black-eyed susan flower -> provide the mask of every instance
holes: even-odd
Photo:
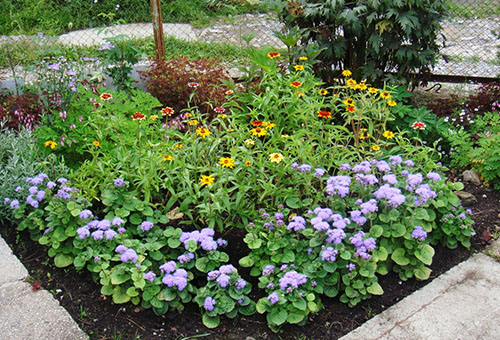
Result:
[[[252,165],[250,164],[252,164],[250,160],[245,160],[245,165],[248,167]]]
[[[349,106],[355,106],[356,102],[351,98],[348,98],[343,101],[344,105]]]
[[[343,70],[342,75],[345,77],[349,77],[353,74],[352,73],[351,71],[346,69],[347,70]]]
[[[308,59],[308,57],[304,56],[299,57],[299,60],[302,61],[307,61]]]
[[[322,89],[318,91],[319,94],[325,96],[329,93],[328,92],[326,89]]]
[[[294,68],[296,71],[300,71],[304,70],[304,66],[302,65],[295,65]]]
[[[233,158],[227,157],[222,157],[224,158],[220,158],[218,163],[224,168],[230,168],[232,169],[235,165],[235,161]]]
[[[388,100],[387,103],[389,106],[393,107],[397,105],[395,101],[391,100]]]
[[[383,136],[384,137],[387,139],[391,139],[395,137],[395,134],[391,131],[384,131]]]
[[[346,108],[346,112],[347,111],[351,113],[354,113],[356,110],[357,109],[353,106],[347,106]]]
[[[382,91],[384,92],[380,93],[380,97],[384,98],[382,99],[387,99],[391,97],[390,93],[387,91]]]
[[[380,146],[376,145],[372,145],[372,150],[375,151],[379,151],[380,150]]]
[[[201,175],[199,179],[200,183],[201,181],[201,186],[207,185],[210,186],[214,183],[215,179],[212,175],[207,175],[209,176],[203,175]]]
[[[44,143],[44,147],[50,147],[50,149],[54,149],[57,145],[57,143],[51,140],[49,140]]]
[[[249,130],[251,131],[253,136],[261,137],[266,135],[267,131],[265,128],[257,127],[256,128]]]
[[[271,163],[280,163],[284,158],[282,154],[278,153],[271,153],[269,156]]]
[[[268,130],[273,128],[277,125],[276,124],[268,121],[264,121],[266,122],[263,122],[263,126],[267,129],[268,129]]]
[[[159,116],[157,115],[152,115],[151,114],[150,119],[154,121],[155,120],[159,118]]]
[[[198,120],[194,119],[192,120],[191,120],[187,122],[189,124],[187,125],[194,126],[198,125],[198,122],[199,124]]]
[[[211,134],[211,133],[208,128],[202,127],[200,127],[195,130],[196,134],[204,139],[205,138]]]
[[[352,87],[356,86],[357,83],[356,80],[352,79],[348,79],[347,81],[346,79],[346,85]]]
[[[378,89],[373,87],[369,87],[371,88],[368,88],[368,92],[372,93],[373,94],[377,93],[378,91]]]

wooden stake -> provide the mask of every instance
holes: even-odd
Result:
[[[160,0],[151,0],[152,18],[155,46],[155,59],[157,62],[165,60],[165,50],[163,30],[163,26],[161,12],[161,7]]]

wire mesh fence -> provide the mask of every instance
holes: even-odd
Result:
[[[447,75],[477,77],[496,77],[500,75],[500,1],[482,0],[448,0],[450,11],[448,16],[443,20],[440,41],[442,54],[433,72],[439,75]],[[199,28],[187,23],[164,23],[163,28],[165,35],[188,41],[197,41],[234,44],[240,46],[251,46],[260,47],[266,45],[283,49],[284,44],[273,35],[273,31],[279,31],[283,25],[269,13],[250,13],[231,17],[221,18],[206,27]],[[0,36],[0,42],[25,41],[31,41],[34,49],[38,48],[42,45],[59,44],[70,46],[98,46],[106,43],[106,39],[118,35],[123,35],[133,38],[153,37],[152,23],[135,23],[103,28],[95,28],[70,32],[57,36],[49,36],[42,34],[35,36]]]

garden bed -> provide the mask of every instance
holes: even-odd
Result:
[[[223,318],[220,326],[214,330],[209,330],[202,324],[199,309],[193,305],[187,305],[184,313],[171,312],[163,316],[157,316],[153,312],[131,304],[116,305],[100,293],[100,287],[93,282],[91,275],[87,272],[56,268],[48,257],[45,248],[30,240],[26,233],[14,233],[13,228],[3,230],[4,236],[14,252],[28,269],[34,289],[41,287],[51,292],[69,312],[74,319],[91,339],[192,339],[196,338],[215,339],[336,339],[347,333],[408,295],[430,282],[411,279],[404,282],[393,272],[380,278],[380,283],[384,290],[384,294],[359,303],[356,307],[351,308],[341,302],[336,298],[324,300],[325,308],[310,318],[309,322],[302,327],[288,325],[282,328],[282,332],[277,334],[270,331],[264,316],[258,314],[248,317],[239,316],[234,319]],[[452,250],[442,247],[437,247],[432,266],[431,280],[469,257],[472,252],[479,251],[495,237],[498,230],[500,193],[487,187],[468,184],[465,189],[476,197],[478,201],[472,208],[476,235],[471,239],[472,247],[471,251],[462,247]],[[237,239],[244,234],[233,233],[233,239],[227,239],[230,246],[227,250],[229,254],[241,252],[242,241]]]

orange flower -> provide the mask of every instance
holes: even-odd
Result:
[[[235,92],[234,91],[230,89],[226,91],[225,94],[227,95],[231,95]]]
[[[331,117],[331,112],[329,111],[318,111],[317,114],[318,112],[318,117],[320,118],[327,119]]]
[[[100,97],[101,99],[106,101],[112,99],[112,95],[108,93],[104,93],[100,95]]]
[[[53,141],[49,140],[45,142],[44,145],[46,147],[51,147],[49,148],[54,149],[57,145],[57,143]]]
[[[96,140],[95,139],[92,143],[94,146],[99,147],[100,146],[100,142]]]
[[[280,57],[280,53],[278,52],[270,52],[266,55],[271,59],[275,59],[274,58]]]
[[[141,120],[145,119],[146,116],[140,112],[136,112],[132,115],[132,119],[135,120]]]
[[[297,88],[303,85],[301,84],[303,83],[296,81],[293,82],[292,83],[291,81],[290,86]]]
[[[215,107],[214,110],[216,113],[224,113],[225,111],[225,109],[223,107],[219,106],[217,107]]]
[[[252,161],[246,160],[245,161],[245,165],[247,166],[251,166],[252,163],[250,162]]]
[[[257,120],[256,121],[252,121],[251,123],[252,125],[258,127],[256,126],[261,126],[263,125],[263,121]]]
[[[173,109],[170,107],[166,107],[162,109],[161,112],[163,115],[172,116],[174,113],[174,109]]]
[[[349,113],[354,113],[356,110],[354,106],[348,106],[347,108],[346,106],[346,111],[351,112]]]

